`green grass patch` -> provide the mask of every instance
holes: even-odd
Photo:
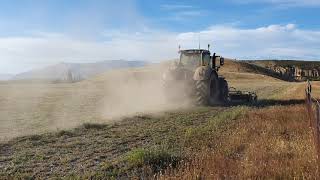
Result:
[[[175,167],[181,159],[181,158],[168,150],[163,149],[153,147],[155,148],[149,149],[144,149],[140,148],[130,151],[125,157],[125,161],[129,164],[131,168],[139,168],[145,166],[151,167],[154,172],[158,172],[164,169],[169,166]]]
[[[239,118],[248,112],[248,107],[242,106],[238,106],[222,112],[213,117],[203,126],[202,126],[191,128],[186,129],[185,134],[185,145],[191,147],[200,147],[209,142],[209,138],[213,138],[213,136],[218,130],[223,129],[220,127],[226,126],[231,121]]]

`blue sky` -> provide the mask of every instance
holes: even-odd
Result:
[[[320,59],[320,20],[320,0],[203,0],[176,1],[170,0],[119,0],[115,1],[105,0],[0,0],[0,73],[17,73],[61,62],[91,62],[110,59],[144,60],[157,62],[163,60],[171,59],[177,56],[176,51],[179,44],[184,48],[197,47],[199,35],[203,45],[210,43],[219,54],[232,58],[243,59],[267,58],[288,59],[303,59],[314,60]]]

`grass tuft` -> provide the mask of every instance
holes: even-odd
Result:
[[[57,135],[60,136],[73,136],[74,134],[72,131],[62,130],[58,132]]]
[[[27,138],[31,141],[38,141],[42,139],[42,136],[40,135],[32,135]]]
[[[106,124],[90,123],[84,123],[82,126],[86,129],[97,129],[98,130],[106,128],[108,125]]]

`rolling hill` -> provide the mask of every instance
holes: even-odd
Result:
[[[286,67],[287,66],[297,66],[303,68],[311,69],[320,66],[320,61],[312,61],[294,60],[243,60],[243,62],[244,62],[256,65],[263,67],[278,66]]]

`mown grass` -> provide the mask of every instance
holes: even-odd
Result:
[[[264,178],[268,177],[283,178],[301,177],[306,178],[315,177],[315,160],[306,117],[303,116],[304,110],[303,105],[291,105],[285,104],[285,106],[275,106],[256,108],[242,106],[226,108],[203,107],[177,112],[168,113],[160,117],[146,116],[137,116],[133,118],[129,118],[114,124],[85,124],[73,130],[63,131],[41,135],[18,138],[0,146],[0,152],[2,159],[0,165],[5,168],[0,171],[0,177],[21,177],[44,178],[65,176],[69,179],[102,179],[125,178],[153,178],[155,174],[160,178],[192,179],[201,177],[208,178]]]
[[[203,132],[211,130],[205,128],[209,125],[213,127],[214,122],[221,125],[226,123],[229,116],[225,115],[218,115],[235,111],[224,107],[200,107],[192,109],[183,110],[176,112],[169,112],[163,115],[157,116],[142,115],[130,118],[127,118],[122,121],[109,124],[85,124],[74,129],[70,130],[64,130],[53,133],[48,133],[40,135],[22,137],[13,139],[4,144],[0,144],[0,167],[0,179],[6,177],[29,176],[35,178],[46,178],[60,176],[75,178],[100,177],[136,177],[142,174],[153,174],[176,164],[181,160],[186,158],[186,152],[196,149],[198,145],[194,143],[189,144],[186,142],[197,142],[198,138],[196,134],[191,134],[187,135],[188,131],[194,131],[201,127]]]
[[[242,116],[247,112],[248,108],[243,106],[238,106],[225,111],[220,113],[216,116],[211,118],[208,122],[208,123],[203,126],[196,127],[187,129],[186,133],[185,134],[185,140],[186,146],[192,147],[195,148],[204,148],[208,141],[213,138],[216,133],[223,129],[224,126],[228,125],[231,121],[236,119]]]

